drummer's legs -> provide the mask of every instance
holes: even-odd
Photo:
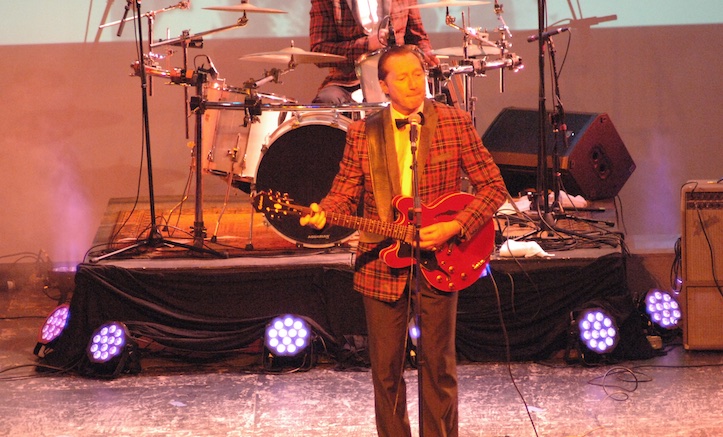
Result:
[[[346,87],[335,85],[327,85],[319,91],[316,97],[314,98],[313,103],[327,103],[335,105],[339,105],[353,102],[352,93],[360,87],[358,86]]]

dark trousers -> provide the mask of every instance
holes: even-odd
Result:
[[[423,431],[425,437],[449,436],[454,437],[458,436],[458,398],[455,339],[456,319],[458,297],[457,293],[440,292],[432,289],[422,279],[421,294],[421,342],[423,357],[418,363],[422,376],[422,398]],[[368,331],[369,347],[375,398],[375,410],[378,435],[384,437],[395,437],[412,436],[407,409],[406,386],[403,376],[403,371],[406,358],[406,344],[410,307],[416,311],[416,299],[408,290],[401,299],[392,303],[364,297],[364,304]]]

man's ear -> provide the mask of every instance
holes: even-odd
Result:
[[[384,80],[379,80],[380,87],[384,94],[388,96],[389,94],[389,90]]]

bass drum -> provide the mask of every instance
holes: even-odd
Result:
[[[322,199],[330,189],[334,178],[338,171],[345,146],[346,131],[351,120],[338,114],[320,113],[301,113],[285,122],[270,136],[270,144],[259,163],[256,179],[256,190],[274,192],[287,193],[295,205],[307,206]],[[329,226],[322,230],[300,225],[298,216],[285,216],[277,217],[266,213],[266,219],[282,237],[303,247],[329,247],[349,239],[356,231],[336,226]]]

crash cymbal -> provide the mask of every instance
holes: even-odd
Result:
[[[463,7],[491,4],[489,1],[478,1],[448,0],[440,0],[442,1],[427,3],[419,3],[419,4],[407,7],[406,9],[420,9],[442,7],[452,7],[456,6]]]
[[[472,45],[467,48],[467,57],[490,56],[501,55],[501,50],[496,47]],[[457,57],[464,57],[464,52],[463,47],[449,47],[433,50],[433,53],[438,56]]]
[[[300,48],[294,47],[288,47],[275,52],[267,52],[251,54],[243,56],[238,59],[246,61],[257,61],[266,62],[289,63],[293,60],[296,64],[306,63],[338,63],[347,59],[343,56],[330,54],[326,53],[308,52]]]
[[[288,13],[281,10],[267,8],[263,8],[255,6],[249,3],[245,0],[242,0],[241,4],[237,5],[223,6],[214,6],[202,8],[207,10],[226,11],[230,12],[245,13],[247,12],[252,13]]]

